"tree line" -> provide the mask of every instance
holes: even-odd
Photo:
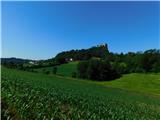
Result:
[[[139,52],[135,53],[133,52],[129,52],[125,54],[121,53],[119,54],[115,53],[111,53],[107,54],[105,58],[94,58],[84,61],[80,61],[78,65],[77,73],[77,77],[95,80],[101,81],[104,80],[112,80],[118,78],[123,74],[134,73],[144,73],[153,72],[155,73],[160,72],[160,50],[155,49],[151,49],[144,52]]]
[[[77,77],[85,79],[88,79],[101,81],[108,80],[108,81],[111,80],[118,78],[122,75],[120,74],[115,70],[117,69],[112,68],[112,67],[108,60],[105,60],[96,58],[92,58],[92,59],[84,61],[79,62],[78,66],[77,67]]]
[[[160,72],[160,50],[156,49],[149,49],[151,50],[147,50],[143,52],[139,52],[133,53],[135,52],[129,52],[125,54],[121,53],[122,54],[118,54],[110,53],[108,57],[107,56],[108,62],[109,60],[113,67],[113,68],[118,69],[116,70],[123,74],[128,73],[139,72],[137,73],[148,72]]]
[[[108,44],[103,44],[105,45],[95,46],[88,49],[65,51],[58,54],[53,58],[46,60],[41,60],[36,62],[36,64],[28,64],[29,60],[25,61],[21,60],[9,59],[10,60],[2,59],[1,58],[2,65],[12,68],[15,68],[23,70],[28,70],[32,69],[45,67],[50,66],[55,66],[69,62],[71,62],[69,60],[71,57],[73,61],[79,61],[79,63],[77,67],[77,72],[73,72],[73,77],[76,77],[90,79],[102,81],[103,80],[110,80],[118,78],[123,74],[134,73],[139,73],[156,72],[160,72],[160,50],[158,49],[153,49],[147,50],[143,52],[130,52],[123,54],[125,53],[115,53],[109,52],[107,45]],[[53,69],[54,73],[56,73],[56,69]]]

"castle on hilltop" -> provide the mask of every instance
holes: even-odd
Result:
[[[108,54],[109,52],[107,43],[103,43],[98,45],[97,46],[97,47],[105,49],[107,52]]]
[[[97,47],[106,47],[108,50],[108,45],[106,43],[102,43],[102,44],[97,45]]]

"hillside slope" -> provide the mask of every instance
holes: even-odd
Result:
[[[10,69],[2,68],[2,98],[3,102],[7,107],[2,107],[2,116],[5,117],[17,119],[20,117],[22,119],[52,119],[50,118],[57,119],[91,119],[95,120],[100,119],[138,119],[136,120],[143,119],[160,119],[160,97],[155,97],[148,95],[126,91],[124,90],[107,87],[101,85],[97,85],[97,83],[88,81],[73,79],[52,75],[47,75],[36,73],[32,73]],[[13,117],[13,111],[15,115]]]
[[[73,72],[76,72],[77,71],[77,67],[78,61],[74,62],[71,62],[59,65],[58,67],[57,65],[57,75],[66,76],[71,77]],[[34,71],[36,71],[40,73],[44,73],[46,71],[50,71],[48,72],[52,73],[53,67],[52,66],[50,67],[46,67],[34,69]]]
[[[78,61],[74,62],[72,62],[65,64],[61,64],[63,65],[58,66],[58,69],[57,74],[65,76],[67,76],[71,77],[73,72],[76,72],[77,71],[77,67]]]
[[[93,82],[102,85],[111,87],[124,89],[139,92],[148,93],[156,95],[160,95],[160,73],[150,73],[146,74],[140,73],[130,73],[132,74],[127,74],[122,76],[121,78],[111,81],[97,82]],[[61,66],[57,66],[58,69],[57,74],[58,75],[69,77],[71,77],[73,72],[75,72],[77,67],[78,61],[76,62],[72,62],[60,65]],[[51,72],[53,68],[54,67],[46,67],[45,69],[50,71]],[[44,68],[39,68],[41,69],[35,69],[42,73]]]
[[[150,73],[146,74],[140,73],[131,73],[133,74],[122,75],[124,76],[120,78],[113,81],[103,82],[98,82],[98,84],[105,85],[105,86],[109,86],[117,88],[125,89],[133,91],[147,93],[148,95],[148,93],[156,95],[159,95],[160,97],[160,74]]]

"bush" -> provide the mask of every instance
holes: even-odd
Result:
[[[50,74],[50,71],[45,71],[45,74]]]
[[[79,63],[78,66],[78,77],[83,78],[91,79],[94,80],[103,81],[107,81],[115,79],[120,77],[120,74],[114,69],[112,67],[109,62],[110,61],[104,60],[102,60],[94,58],[95,59],[91,59],[88,61],[84,61]]]
[[[112,66],[112,68],[116,70],[117,71],[119,72],[117,73],[123,74],[128,73],[127,68],[127,67],[126,63],[122,62],[113,62],[111,66]]]
[[[89,60],[87,70],[87,78],[90,79],[96,80],[100,79],[99,76],[100,78],[99,74],[100,76],[100,60],[98,60],[94,58],[94,59]]]
[[[57,66],[53,67],[52,73],[55,74],[57,73],[57,67],[55,67]]]
[[[87,71],[88,65],[88,61],[83,61],[79,62],[79,63],[77,67],[78,73],[78,77],[83,78],[87,78]]]
[[[77,73],[75,72],[73,72],[72,75],[73,78],[76,78],[77,77]]]

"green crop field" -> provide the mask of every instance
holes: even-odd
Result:
[[[117,120],[122,120],[126,119],[131,120],[156,120],[160,119],[160,95],[155,96],[151,94],[146,94],[135,92],[128,91],[122,89],[109,87],[103,81],[102,85],[96,83],[98,82],[94,82],[77,79],[72,78],[53,75],[47,75],[39,73],[33,73],[11,69],[9,69],[2,67],[2,74],[1,79],[2,88],[1,86],[2,108],[2,119],[13,119],[17,120],[34,119],[48,119],[55,120],[62,119],[60,120],[73,119],[86,119],[84,120],[92,119],[97,120],[101,119],[108,120],[106,119]],[[127,83],[127,79],[130,75],[122,77]],[[118,82],[111,86],[119,87]],[[158,90],[158,82],[155,82],[155,86]],[[128,86],[125,84],[121,86]],[[135,76],[132,73],[131,76]],[[108,83],[109,85],[114,83]]]

